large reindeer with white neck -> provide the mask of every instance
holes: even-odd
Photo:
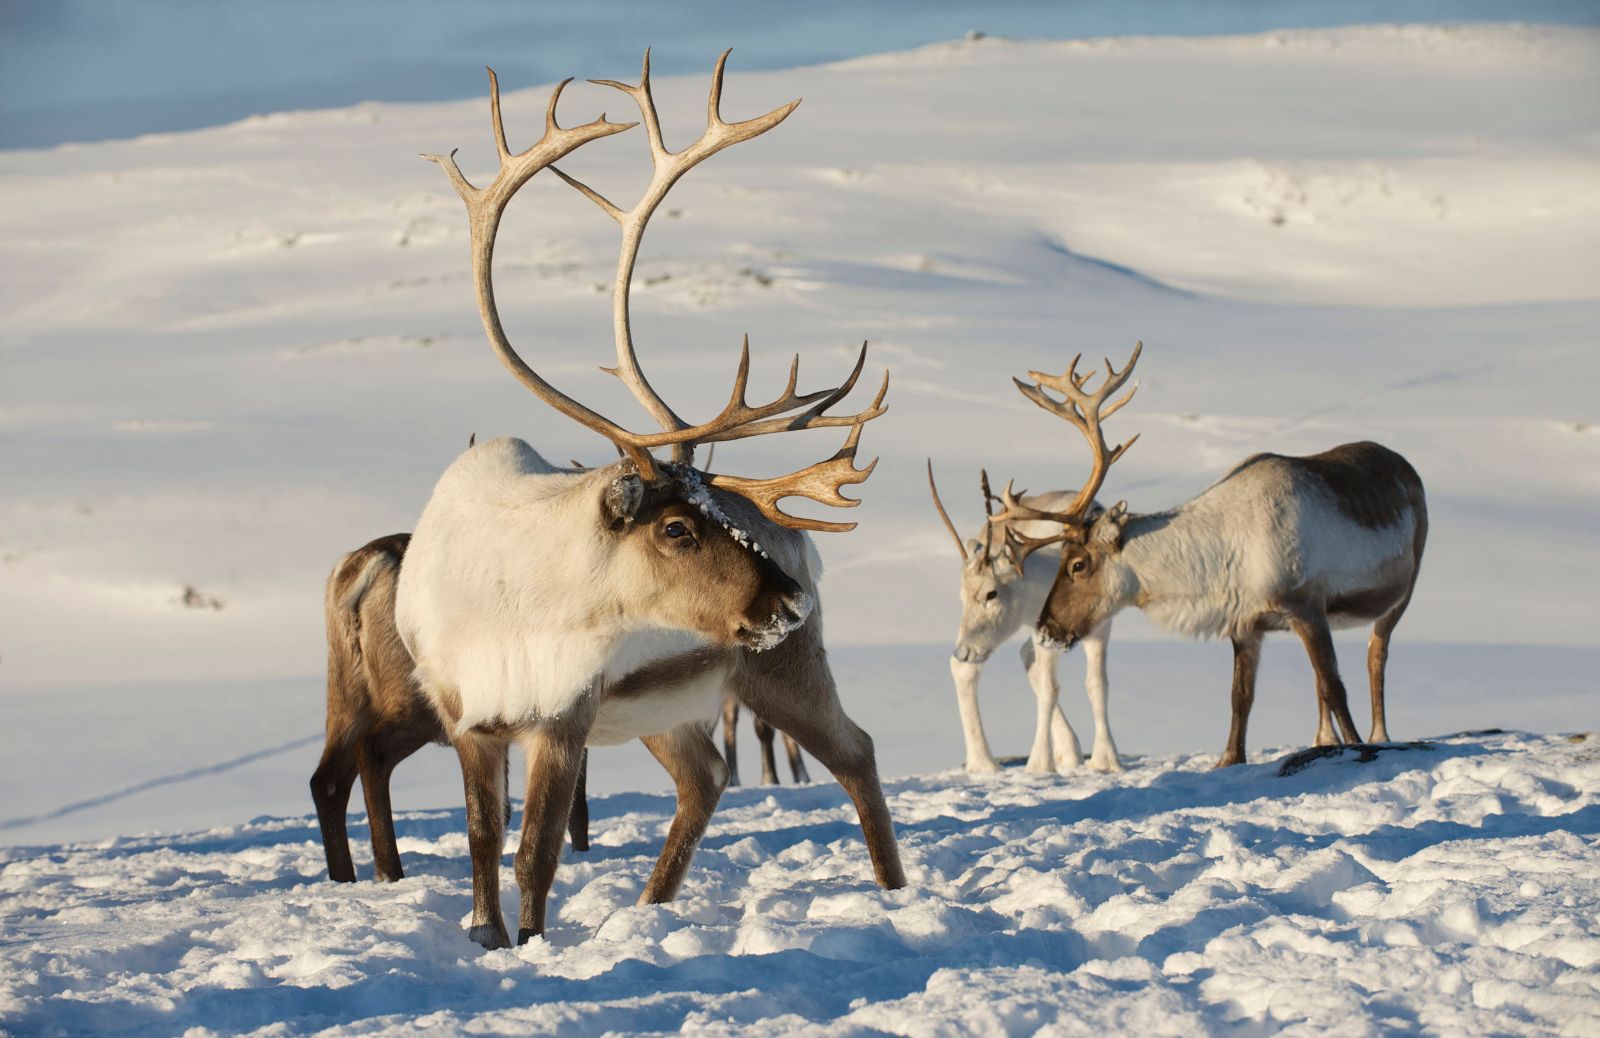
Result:
[[[1412,466],[1396,452],[1371,442],[1348,443],[1305,458],[1261,453],[1246,459],[1200,495],[1169,511],[1142,515],[1130,513],[1124,501],[1094,518],[1086,514],[1109,469],[1138,437],[1108,449],[1100,424],[1128,402],[1134,390],[1107,406],[1107,402],[1126,382],[1143,348],[1140,343],[1120,373],[1106,360],[1106,380],[1093,392],[1086,387],[1096,373],[1076,374],[1077,357],[1060,377],[1029,371],[1033,384],[1014,380],[1026,397],[1077,427],[1090,445],[1093,463],[1090,479],[1070,508],[1058,513],[1031,508],[1006,491],[1001,519],[1010,522],[1025,518],[1065,524],[1060,533],[1039,539],[1011,537],[1023,553],[1060,542],[1059,568],[1037,626],[1045,638],[1068,648],[1129,605],[1136,605],[1161,626],[1192,638],[1228,637],[1234,650],[1231,727],[1218,767],[1242,763],[1262,639],[1268,631],[1292,631],[1305,645],[1315,675],[1319,719],[1316,746],[1360,742],[1338,669],[1330,630],[1373,623],[1368,653],[1373,742],[1386,742],[1384,673],[1391,634],[1412,598],[1428,528],[1424,486]]]
[[[400,575],[394,615],[419,680],[459,755],[465,781],[474,895],[470,937],[489,948],[510,944],[498,903],[503,761],[511,741],[527,754],[527,797],[515,871],[521,894],[518,942],[540,934],[584,747],[640,737],[676,781],[679,802],[665,845],[639,900],[658,903],[674,896],[728,775],[707,731],[727,686],[831,769],[856,805],[878,884],[893,889],[906,883],[876,771],[871,739],[844,715],[826,662],[816,588],[821,563],[803,530],[845,531],[854,525],[799,518],[780,512],[776,502],[793,495],[832,505],[855,505],[838,490],[871,474],[853,462],[863,425],[883,413],[884,386],[864,410],[840,417],[826,413],[856,384],[866,351],[842,385],[813,393],[796,392],[797,359],[784,390],[768,404],[747,403],[748,345],[741,354],[730,400],[716,417],[690,426],[649,386],[636,358],[628,317],[630,279],[645,225],[674,183],[705,157],[776,127],[799,102],[747,121],[726,123],[719,112],[726,52],[714,70],[704,134],[675,154],[665,146],[650,89],[648,51],[638,86],[601,80],[637,103],[647,134],[654,175],[637,205],[626,211],[551,165],[584,143],[630,128],[602,118],[568,130],[555,122],[559,86],[548,103],[543,137],[520,155],[508,151],[493,73],[490,108],[500,170],[485,188],[469,184],[450,156],[428,156],[443,167],[468,208],[474,283],[485,332],[504,365],[538,398],[614,443],[625,458],[601,469],[574,471],[554,467],[521,440],[503,439],[472,446],[441,477],[416,527]],[[618,375],[662,428],[660,432],[631,432],[551,386],[513,350],[496,312],[491,270],[495,234],[504,208],[518,187],[547,165],[617,222],[623,232],[612,305]],[[790,475],[762,480],[700,471],[690,464],[694,445],[809,428],[848,428],[844,446],[829,459]],[[673,461],[655,459],[655,448],[671,448]]]
[[[1040,639],[1032,627],[1049,592],[1060,556],[1054,547],[1047,548],[1029,565],[1008,538],[1009,532],[1043,537],[1058,527],[1038,520],[992,521],[994,502],[986,470],[979,476],[987,519],[982,534],[963,542],[940,499],[930,459],[928,466],[929,487],[936,509],[955,542],[963,563],[961,587],[962,617],[950,664],[965,741],[965,769],[976,774],[1001,770],[990,750],[976,700],[981,667],[996,649],[1020,630],[1030,630],[1020,652],[1036,705],[1035,734],[1025,768],[1030,774],[1071,773],[1083,763],[1079,739],[1060,708],[1056,669],[1060,649]],[[1083,638],[1086,663],[1085,688],[1093,710],[1096,736],[1088,765],[1103,771],[1122,771],[1107,715],[1106,647],[1111,625],[1109,621]],[[1071,491],[1056,491],[1021,497],[1022,504],[1041,510],[1060,508],[1072,499]]]

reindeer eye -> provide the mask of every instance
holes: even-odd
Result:
[[[1083,572],[1086,568],[1086,560],[1082,558],[1077,558],[1072,561],[1070,565],[1070,572],[1075,575]]]
[[[985,601],[991,601],[997,598],[998,594],[998,590],[989,590],[985,596]]]
[[[668,538],[677,539],[692,535],[691,532],[685,523],[676,520],[667,524],[663,531]]]

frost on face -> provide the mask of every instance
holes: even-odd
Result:
[[[753,636],[744,646],[749,652],[763,652],[775,647],[782,642],[785,638],[803,625],[811,612],[812,602],[810,596],[802,593],[791,603],[792,613],[774,612],[762,627],[753,630]]]
[[[770,558],[766,550],[746,531],[736,525],[714,500],[695,469],[685,465],[669,464],[663,466],[681,483],[685,491],[686,500],[693,505],[705,516],[719,525],[739,544],[765,558]]]

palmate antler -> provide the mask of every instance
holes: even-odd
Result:
[[[572,131],[559,130],[553,118],[559,86],[548,107],[545,138],[521,156],[508,156],[500,120],[498,90],[491,71],[491,105],[502,170],[491,187],[482,191],[470,187],[448,157],[428,156],[445,167],[468,206],[473,228],[473,269],[484,326],[502,361],[523,384],[558,410],[612,440],[648,480],[659,476],[651,449],[671,446],[676,463],[688,465],[695,445],[809,428],[850,427],[844,446],[829,459],[787,476],[763,480],[705,473],[705,482],[747,496],[770,520],[795,529],[842,532],[856,525],[798,518],[777,510],[776,502],[793,495],[844,508],[860,503],[839,494],[840,487],[865,480],[876,462],[858,470],[853,463],[861,426],[883,413],[888,374],[873,403],[855,415],[828,415],[824,412],[852,390],[864,365],[866,344],[849,377],[840,387],[797,393],[798,356],[793,363],[785,390],[769,403],[751,406],[745,397],[749,371],[748,338],[744,343],[729,403],[709,421],[691,427],[653,390],[640,367],[632,340],[629,315],[631,279],[644,229],[666,194],[689,169],[724,148],[756,136],[777,125],[800,103],[795,101],[758,118],[729,124],[719,116],[726,51],[717,61],[709,97],[707,128],[698,140],[675,154],[666,149],[649,83],[649,54],[647,50],[638,87],[609,80],[592,81],[627,93],[638,105],[649,139],[654,174],[643,196],[631,210],[623,211],[599,193],[550,165],[582,143],[638,124],[609,124],[603,118]],[[655,433],[634,433],[557,391],[526,365],[507,341],[494,307],[490,264],[495,229],[510,195],[545,165],[617,221],[623,232],[613,302],[617,366],[603,369],[619,377],[663,429]],[[574,135],[599,127],[586,138],[563,148],[543,147],[553,133]],[[514,164],[515,176],[507,176],[508,162]]]
[[[1138,433],[1114,449],[1107,447],[1101,424],[1129,402],[1138,390],[1137,382],[1127,394],[1107,407],[1105,402],[1125,385],[1143,349],[1139,340],[1121,372],[1105,359],[1106,381],[1092,393],[1085,388],[1095,374],[1094,370],[1078,376],[1076,369],[1082,355],[1075,356],[1065,373],[1057,377],[1030,370],[1034,385],[1013,378],[1018,390],[1035,404],[1075,425],[1089,443],[1092,457],[1091,476],[1065,512],[1042,511],[1021,504],[1022,493],[1014,493],[1009,483],[1001,498],[1003,510],[990,518],[991,524],[1007,523],[1007,537],[1022,558],[1042,547],[1064,540],[1069,531],[1045,538],[1032,538],[1014,530],[1017,521],[1042,521],[1066,524],[1082,523],[1109,470],[1138,439]],[[1065,399],[1057,401],[1045,389],[1061,393]]]

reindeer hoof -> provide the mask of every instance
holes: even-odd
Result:
[[[507,948],[511,946],[508,934],[502,925],[486,924],[469,927],[469,939],[488,950]]]
[[[542,930],[519,928],[517,943],[519,947],[526,944],[531,938],[542,936]]]
[[[1229,753],[1225,753],[1219,759],[1214,768],[1219,769],[1237,765],[1244,762],[1240,756]]]

